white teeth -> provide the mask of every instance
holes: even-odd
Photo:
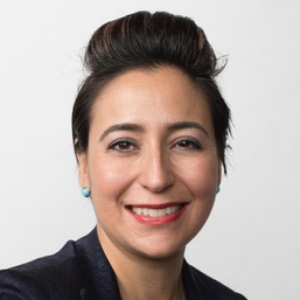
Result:
[[[142,213],[142,208],[135,208],[135,213],[139,215],[143,214]]]
[[[149,215],[152,217],[157,217],[158,215],[158,211],[153,209],[149,209]]]
[[[167,214],[171,214],[172,212],[172,207],[168,207],[167,210]]]
[[[155,217],[162,217],[167,215],[172,214],[180,210],[182,206],[181,205],[177,205],[177,206],[168,207],[164,209],[154,209],[146,208],[132,207],[132,211],[137,215],[142,216],[142,215],[146,216]]]
[[[157,211],[158,218],[159,217],[166,215],[165,214],[165,210],[161,209]],[[167,211],[166,210],[166,212],[167,212]]]

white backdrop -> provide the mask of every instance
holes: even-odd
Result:
[[[295,0],[276,1],[262,0],[242,1],[238,0],[190,1],[150,0],[105,1],[83,0],[22,1],[10,0],[0,4],[0,184],[0,268],[4,268],[56,252],[69,239],[77,239],[91,230],[96,223],[90,202],[81,196],[71,141],[70,118],[72,106],[82,74],[81,54],[93,31],[107,21],[138,10],[164,10],[192,17],[205,31],[218,55],[229,55],[229,64],[220,78],[221,89],[232,110],[234,124],[232,150],[229,156],[229,175],[225,178],[213,212],[204,229],[189,246],[186,254],[188,261],[206,273],[245,295],[250,299],[296,299],[299,293],[300,249],[300,219],[298,215],[300,208],[299,170],[300,162],[299,105],[300,39],[299,3]]]

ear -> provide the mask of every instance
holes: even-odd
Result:
[[[221,160],[219,160],[217,174],[217,183],[219,187],[221,185],[222,177],[223,169],[223,165]]]
[[[85,187],[90,188],[89,169],[88,164],[87,153],[83,152],[85,153],[77,153],[76,155],[78,163],[78,177],[79,183],[82,188]]]

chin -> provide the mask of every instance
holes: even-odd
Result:
[[[135,251],[135,255],[140,257],[144,259],[155,260],[164,260],[169,259],[175,256],[179,256],[177,255],[183,256],[183,255],[185,248],[185,247],[180,248],[175,250],[174,249],[170,249],[166,247],[162,249],[163,248],[159,247],[155,249],[153,247],[150,249],[145,249],[138,251],[140,250]]]
[[[186,245],[186,242],[173,241],[169,241],[165,238],[155,238],[151,237],[153,238],[148,238],[146,242],[138,244],[132,245],[131,252],[135,255],[144,258],[155,260],[159,260],[166,259],[179,255],[183,256]]]

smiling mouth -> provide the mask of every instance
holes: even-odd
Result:
[[[163,217],[174,214],[180,211],[185,205],[186,204],[178,204],[180,205],[167,206],[169,207],[161,208],[139,207],[131,206],[127,207],[136,215],[138,216],[153,217],[151,218]]]

